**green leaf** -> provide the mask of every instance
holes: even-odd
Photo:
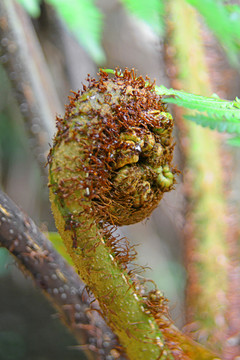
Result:
[[[59,254],[63,256],[63,258],[70,264],[68,265],[74,266],[73,262],[70,256],[67,251],[64,243],[59,233],[55,232],[49,232],[45,234],[47,238],[51,241],[54,247]]]
[[[236,146],[240,146],[240,137],[234,137],[229,139],[228,138],[227,142],[229,145]]]
[[[188,120],[190,120],[204,127],[208,127],[213,130],[217,130],[220,132],[235,133],[240,134],[240,121],[236,122],[237,121],[230,121],[223,118],[213,117],[204,116],[203,114],[198,114],[193,116],[191,115],[185,115],[184,117]]]
[[[195,111],[193,113],[185,116],[186,119],[194,122],[204,127],[217,130],[220,132],[226,132],[232,134],[240,134],[240,102],[238,98],[233,101],[224,100],[215,95],[211,97],[207,97],[191,94],[185,92],[167,88],[163,86],[155,86],[156,93],[164,97],[164,102],[168,103],[172,103]],[[239,143],[235,140],[236,144],[235,145]],[[233,138],[232,141],[234,143]]]
[[[30,15],[30,16],[34,17],[38,17],[40,14],[40,1],[38,0],[17,0],[17,2],[21,4]]]
[[[222,1],[218,0],[185,0],[190,4],[196,8],[204,18],[208,26],[213,32],[226,51],[226,53],[229,58],[234,65],[239,65],[238,55],[240,48],[240,20],[239,22],[240,7],[236,5],[233,7],[226,7]]]
[[[134,14],[137,17],[142,20],[152,28],[154,32],[155,32],[160,35],[162,34],[163,30],[163,23],[162,16],[164,12],[164,8],[163,1],[159,0],[121,0],[122,3],[130,13]]]
[[[157,94],[167,97],[163,100],[168,103],[172,103],[183,107],[198,111],[205,112],[212,115],[221,117],[224,116],[228,120],[237,122],[240,121],[240,103],[238,97],[233,101],[224,100],[215,95],[211,97],[207,97],[199,95],[190,94],[186,92],[172,89],[168,89],[163,86],[155,86],[155,90]]]
[[[54,7],[59,14],[64,20],[77,39],[82,45],[89,53],[97,63],[105,63],[105,55],[101,45],[101,38],[103,22],[102,21],[102,15],[94,4],[93,0],[45,0]]]
[[[102,70],[100,67],[100,71],[101,70],[109,74],[111,74],[115,75],[115,70],[111,69],[106,69],[102,68]]]

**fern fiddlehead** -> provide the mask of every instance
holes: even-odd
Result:
[[[157,205],[165,192],[173,188],[176,170],[172,167],[173,146],[172,137],[173,120],[160,98],[153,90],[154,86],[140,77],[136,78],[133,71],[125,70],[121,76],[116,69],[114,79],[109,79],[106,72],[100,71],[100,80],[88,79],[90,85],[82,91],[74,94],[63,118],[57,118],[57,132],[49,157],[49,184],[52,207],[57,227],[80,275],[99,302],[104,317],[117,335],[130,360],[181,358],[182,351],[177,345],[173,335],[174,330],[167,331],[170,326],[164,297],[157,289],[148,293],[128,268],[128,264],[136,255],[127,242],[115,238],[113,232],[116,225],[131,224],[142,220],[150,214]]]

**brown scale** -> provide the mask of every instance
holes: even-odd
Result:
[[[63,197],[71,196],[74,190],[81,186],[85,191],[85,196],[91,199],[91,205],[96,216],[111,225],[126,225],[140,221],[149,216],[161,199],[164,193],[172,189],[175,182],[174,175],[177,171],[172,166],[173,145],[171,136],[173,127],[173,121],[166,111],[166,106],[154,91],[154,86],[147,78],[147,82],[141,77],[136,77],[134,70],[130,71],[126,69],[122,75],[117,69],[114,78],[109,80],[107,72],[101,71],[99,80],[88,77],[88,87],[84,86],[82,91],[74,92],[66,109],[64,118],[57,117],[57,127],[58,131],[54,141],[54,146],[63,141],[67,142],[72,141],[78,143],[82,153],[82,158],[76,159],[80,172],[87,174],[86,178],[81,181],[72,178],[72,187],[67,186],[62,193]],[[47,162],[51,163],[52,151]],[[61,184],[59,194],[62,190]]]

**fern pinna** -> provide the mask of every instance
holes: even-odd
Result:
[[[226,132],[230,134],[235,134],[235,137],[228,139],[229,144],[240,146],[240,137],[238,136],[240,133],[240,101],[237,97],[234,101],[230,101],[221,99],[215,94],[211,97],[207,97],[198,95],[191,94],[186,92],[173,89],[169,89],[163,86],[156,86],[155,91],[160,95],[164,96],[164,101],[167,103],[171,103],[193,110],[192,114],[185,115],[186,120],[190,120],[204,127],[208,127],[213,130],[217,130],[220,132]]]

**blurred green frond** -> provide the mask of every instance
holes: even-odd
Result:
[[[185,118],[194,122],[204,127],[208,127],[213,130],[217,130],[220,132],[235,133],[240,134],[240,121],[233,120],[233,121],[228,120],[225,118],[219,117],[218,115],[212,116],[214,117],[207,116],[200,114],[196,114],[198,115],[186,115]]]
[[[227,141],[229,145],[236,146],[240,146],[240,137],[234,137],[227,140]]]
[[[228,6],[224,5],[222,1],[218,0],[185,0],[190,4],[195,7],[204,18],[208,26],[213,32],[225,50],[227,55],[232,63],[235,65],[239,64],[238,58],[240,47],[240,7],[236,5],[232,6]]]
[[[38,17],[40,14],[40,1],[38,0],[17,0],[25,9],[32,17]]]
[[[49,4],[53,5],[56,10],[64,20],[70,29],[74,34],[79,41],[90,54],[94,59],[97,63],[101,63],[105,61],[105,56],[101,46],[102,20],[102,15],[98,9],[94,4],[93,0],[46,0]]]
[[[240,134],[240,101],[237,97],[234,101],[223,100],[215,95],[211,97],[207,97],[191,94],[185,92],[167,88],[163,86],[155,86],[155,91],[160,95],[164,96],[164,102],[171,103],[193,110],[194,110],[194,113],[189,115],[185,115],[185,118],[194,122],[204,127],[208,127],[222,132],[226,132],[230,134]],[[232,145],[240,145],[239,137],[231,139]]]
[[[210,113],[218,114],[221,116],[227,116],[227,118],[232,120],[232,117],[236,117],[236,121],[240,119],[240,100],[237,98],[233,101],[224,100],[219,98],[216,94],[211,97],[206,97],[204,96],[191,94],[184,91],[169,89],[163,86],[155,86],[155,90],[159,95],[170,96],[175,96],[170,98],[166,98],[164,101],[178,105],[187,108],[204,112],[204,111]]]
[[[235,4],[235,5],[233,4],[231,5],[225,5],[225,7],[229,13],[232,18],[236,18],[233,20],[239,20],[240,16],[240,6]]]
[[[121,0],[122,3],[130,13],[134,14],[137,17],[142,20],[150,26],[153,30],[155,32],[160,35],[161,33],[162,35],[163,27],[163,21],[164,5],[162,0],[147,0],[149,1],[143,0]]]
[[[53,6],[60,16],[64,21],[80,43],[97,63],[105,63],[105,55],[101,45],[101,38],[103,23],[102,15],[99,10],[95,5],[93,0],[46,0],[46,2]],[[40,15],[39,0],[18,0],[18,2],[22,4],[32,17]]]

